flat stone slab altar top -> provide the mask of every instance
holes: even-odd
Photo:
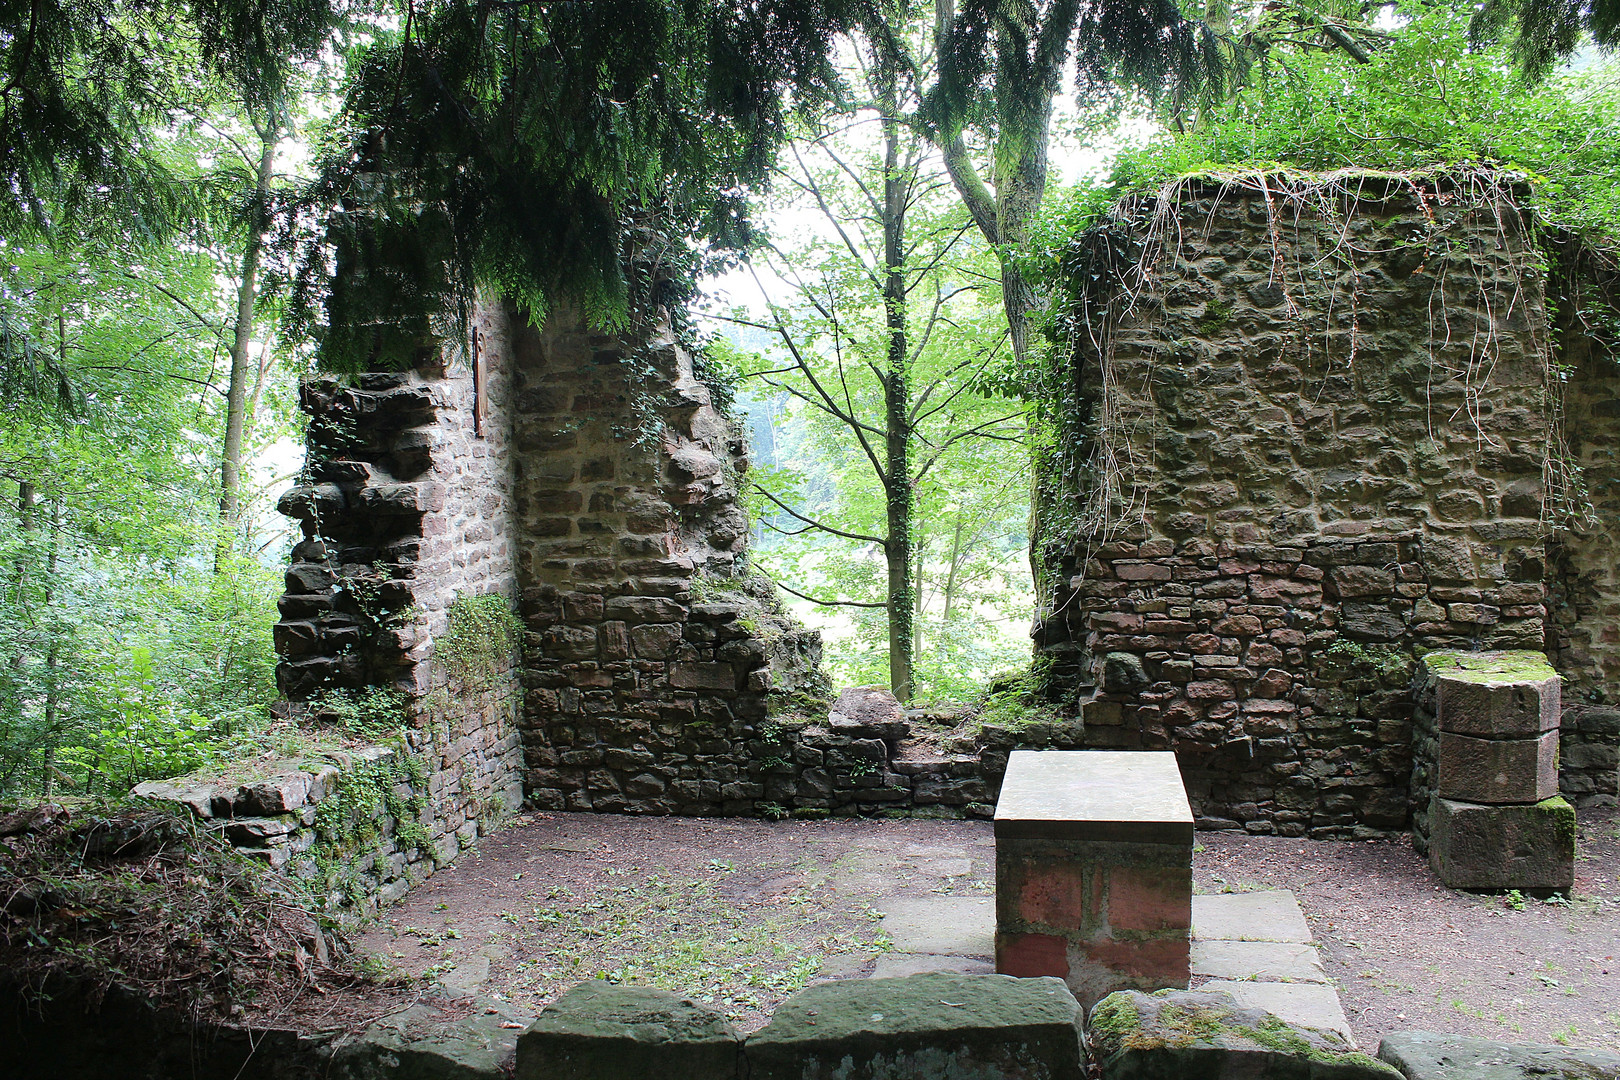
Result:
[[[1193,818],[1175,755],[1168,751],[1018,751],[1011,752],[994,819],[995,836],[999,839],[1033,839],[1128,842],[1191,845],[1193,841]]]

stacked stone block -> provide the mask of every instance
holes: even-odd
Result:
[[[1561,714],[1560,679],[1539,653],[1482,653],[1434,653],[1424,657],[1417,682],[1418,714],[1413,794],[1427,803],[1414,817],[1414,841],[1444,883],[1456,888],[1566,890],[1572,886],[1575,847],[1574,810],[1557,792],[1558,727]]]
[[[315,860],[318,840],[316,817],[320,804],[337,795],[347,774],[357,766],[390,766],[404,750],[393,747],[369,747],[266,770],[262,778],[227,785],[189,777],[140,784],[132,791],[133,796],[173,803],[190,811],[244,854],[282,872],[319,886],[322,869]],[[373,837],[369,843],[343,854],[344,888],[325,898],[331,906],[356,907],[361,914],[374,914],[378,905],[393,902],[455,856],[457,837],[435,813],[427,787],[400,781],[400,799],[419,799],[426,806],[417,822],[430,832],[427,844],[402,840],[401,823],[380,802],[369,808],[367,819],[344,822],[349,831]],[[476,834],[477,826],[463,830],[469,840]]]

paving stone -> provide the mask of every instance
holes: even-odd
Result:
[[[889,937],[897,952],[986,957],[994,955],[995,905],[991,897],[932,897],[894,898],[884,901],[882,929]]]
[[[1287,983],[1216,980],[1201,985],[1201,991],[1229,993],[1242,1007],[1267,1011],[1291,1025],[1339,1033],[1351,1049],[1355,1047],[1354,1037],[1336,991],[1329,985],[1306,983]]]
[[[917,974],[933,972],[945,972],[963,974],[994,974],[994,966],[990,960],[980,957],[956,956],[895,952],[879,955],[871,979],[902,978]]]
[[[874,960],[874,954],[866,951],[855,951],[846,953],[834,954],[824,958],[818,971],[817,981],[823,981],[853,977],[861,973]]]
[[[1505,889],[1569,889],[1573,887],[1576,847],[1575,810],[1560,796],[1530,806],[1486,806],[1437,798],[1431,800],[1429,818],[1429,861],[1437,876],[1450,888]]]
[[[1339,1031],[1296,1023],[1267,1010],[1247,1004],[1226,992],[1166,990],[1149,995],[1133,991],[1118,992],[1104,999],[1091,1011],[1086,1038],[1103,1080],[1228,1080],[1241,1077],[1257,1080],[1397,1080],[1394,1069],[1359,1052]]]
[[[1018,751],[1011,752],[994,819],[996,838],[1084,840],[1192,844],[1193,818],[1174,753],[1133,751]]]
[[[1286,942],[1215,940],[1197,939],[1191,944],[1191,972],[1196,977],[1275,982],[1327,983],[1327,977],[1315,945]]]
[[[1609,1052],[1551,1045],[1519,1044],[1422,1031],[1388,1033],[1379,1045],[1378,1056],[1398,1069],[1407,1080],[1587,1080],[1620,1080],[1620,1055]]]
[[[515,1080],[679,1080],[725,1080],[739,1076],[741,1069],[741,1042],[722,1016],[687,1000],[657,989],[615,985],[598,980],[576,986],[546,1008],[517,1041]]]
[[[1079,1005],[1060,980],[935,973],[897,979],[836,981],[809,987],[783,1002],[766,1027],[749,1038],[745,1050],[749,1080],[913,1080],[923,1076],[956,1080],[1078,1080],[1082,1075]]]
[[[1196,895],[1192,899],[1192,932],[1194,941],[1217,940],[1288,942],[1307,944],[1313,939],[1292,891],[1276,890],[1262,892]]]
[[[379,1020],[356,1040],[335,1052],[329,1075],[335,1080],[502,1080],[510,1074],[522,1023],[528,1019],[512,1013],[504,1004],[475,997],[471,1014],[448,1020],[446,1011],[429,1005],[419,1005]]]
[[[453,968],[439,979],[444,985],[452,989],[474,990],[488,979],[490,968],[490,958],[475,954],[457,960]]]

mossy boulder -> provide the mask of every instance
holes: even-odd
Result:
[[[1104,1080],[1216,1080],[1237,1075],[1249,1080],[1399,1080],[1394,1068],[1359,1052],[1340,1033],[1291,1025],[1267,1011],[1241,1007],[1230,994],[1218,992],[1163,990],[1150,994],[1134,991],[1113,992],[1091,1010],[1086,1036],[1091,1055]]]

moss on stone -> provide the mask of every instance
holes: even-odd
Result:
[[[1558,674],[1542,653],[1528,650],[1508,650],[1491,652],[1436,651],[1425,654],[1421,662],[1431,675],[1467,682],[1486,684],[1539,681],[1555,678]]]
[[[1120,1041],[1140,1027],[1140,1017],[1134,1002],[1127,995],[1111,994],[1096,1005],[1090,1015],[1086,1030],[1093,1040],[1101,1039]]]

